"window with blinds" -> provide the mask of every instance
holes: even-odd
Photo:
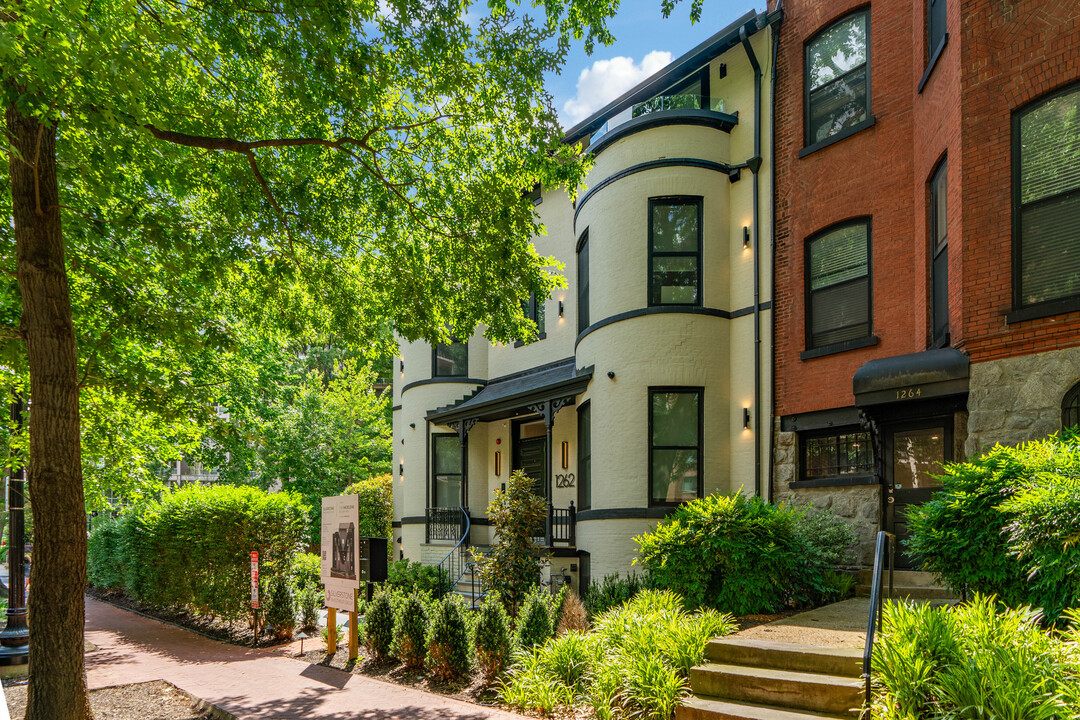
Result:
[[[1080,87],[1074,86],[1020,113],[1014,120],[1014,139],[1018,161],[1014,167],[1015,224],[1017,237],[1014,251],[1016,306],[1024,307],[1080,295]]]
[[[815,349],[869,336],[871,332],[871,310],[869,258],[870,223],[868,219],[863,219],[828,230],[809,240],[807,247],[807,321],[808,349]]]
[[[806,144],[810,145],[820,142],[841,131],[867,120],[870,114],[868,34],[869,10],[863,10],[839,20],[818,34],[806,45],[805,70]]]

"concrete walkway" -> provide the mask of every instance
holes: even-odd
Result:
[[[325,667],[282,656],[279,651],[244,648],[223,643],[86,598],[86,639],[99,648],[86,654],[87,678],[90,689],[162,679],[241,720],[302,718],[306,720],[383,720],[404,719],[521,720],[521,716]]]

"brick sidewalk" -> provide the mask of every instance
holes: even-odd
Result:
[[[315,665],[267,650],[245,648],[214,641],[184,630],[87,598],[86,603],[86,639],[99,648],[86,654],[88,684],[90,689],[162,679],[242,720],[303,718],[307,720],[382,720],[401,719],[521,720],[521,716],[452,699],[410,688]]]

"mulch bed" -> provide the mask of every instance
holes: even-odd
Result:
[[[105,688],[90,691],[89,698],[95,720],[212,720],[213,716],[208,712],[198,710],[190,697],[163,680]],[[4,678],[4,691],[12,720],[23,720],[26,707],[26,678]]]
[[[257,646],[254,641],[254,634],[246,621],[242,620],[234,622],[194,615],[182,609],[166,609],[142,604],[121,592],[109,591],[88,587],[85,593],[90,597],[167,622],[192,630],[215,639],[247,647],[272,647],[283,644],[268,633],[261,634]]]
[[[425,671],[407,670],[396,661],[384,662],[377,662],[367,656],[364,648],[360,646],[357,659],[353,662],[348,659],[348,645],[340,645],[335,655],[330,655],[325,649],[325,643],[320,643],[316,640],[317,649],[306,651],[303,656],[295,655],[312,664],[334,668],[355,674],[380,679],[472,703],[492,707],[506,707],[498,702],[497,693],[494,687],[485,685],[478,680],[449,683],[442,681]]]

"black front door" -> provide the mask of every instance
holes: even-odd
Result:
[[[546,461],[547,450],[545,437],[519,438],[514,445],[514,470],[523,470],[533,481],[533,492],[541,497],[545,497]]]
[[[927,502],[942,483],[935,476],[941,474],[943,464],[953,460],[952,416],[895,424],[886,429],[885,465],[886,495],[885,521],[886,529],[897,537],[897,568],[910,569],[918,566],[918,560],[909,556],[904,550],[909,534],[907,511],[912,507]]]

